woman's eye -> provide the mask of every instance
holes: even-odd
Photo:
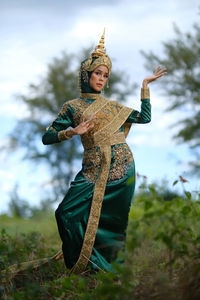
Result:
[[[94,74],[98,75],[101,73],[97,72]]]

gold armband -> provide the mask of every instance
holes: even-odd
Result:
[[[47,131],[50,129],[54,131],[55,133],[56,131],[51,125],[47,127],[46,130]]]
[[[68,130],[63,130],[58,132],[58,137],[59,141],[62,141],[70,139],[72,137],[72,133],[71,135]]]
[[[141,99],[150,99],[150,92],[148,87],[146,88],[141,88]]]

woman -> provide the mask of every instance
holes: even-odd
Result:
[[[135,169],[132,154],[125,140],[132,123],[149,123],[151,116],[148,83],[166,74],[165,69],[157,68],[153,76],[148,77],[143,80],[141,99],[142,99],[140,112],[104,98],[101,93],[110,75],[112,65],[110,59],[106,54],[104,46],[104,33],[99,43],[89,58],[82,62],[80,70],[80,80],[81,94],[79,99],[68,101],[64,104],[56,119],[44,134],[43,141],[45,145],[68,140],[74,135],[80,135],[84,150],[82,169],[76,176],[63,200],[56,211],[56,216],[59,233],[63,243],[62,248],[66,266],[71,269],[71,273],[82,273],[88,265],[94,269],[112,270],[111,262],[117,259],[117,252],[124,247],[128,215],[135,186]]]

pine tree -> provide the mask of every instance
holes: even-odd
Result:
[[[192,33],[182,33],[175,24],[174,28],[176,36],[175,39],[163,43],[164,53],[163,57],[158,56],[152,52],[146,53],[141,51],[145,58],[147,69],[151,70],[159,64],[166,67],[168,72],[165,80],[158,81],[167,95],[168,93],[168,111],[176,111],[180,116],[181,112],[184,117],[177,124],[177,133],[174,137],[178,142],[187,143],[190,147],[195,158],[195,160],[190,163],[194,172],[200,172],[200,25],[194,24]]]

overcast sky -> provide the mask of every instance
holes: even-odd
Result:
[[[19,104],[16,100],[16,94],[27,93],[27,88],[30,83],[37,83],[40,77],[45,75],[47,65],[53,57],[59,56],[64,49],[69,53],[77,53],[84,47],[97,44],[105,26],[106,34],[105,40],[107,52],[114,60],[115,69],[125,70],[132,81],[140,84],[135,94],[126,104],[136,109],[140,108],[140,86],[143,78],[148,74],[144,67],[144,60],[139,50],[152,51],[162,56],[162,43],[176,37],[173,28],[173,22],[184,32],[192,31],[193,22],[199,22],[199,0],[169,0],[165,1],[155,0],[148,1],[140,0],[105,0],[97,1],[91,0],[77,1],[57,0],[59,1],[48,0],[20,1],[0,0],[0,38],[1,42],[0,55],[0,102],[1,108],[0,113],[2,126],[0,134],[0,142],[2,146],[5,142],[8,132],[12,130],[17,119],[23,118],[27,114],[26,107]],[[191,157],[187,146],[182,145],[178,146],[172,140],[173,130],[168,128],[178,113],[168,114],[164,113],[166,102],[171,100],[160,95],[163,93],[154,82],[150,87],[151,91],[152,111],[152,123],[145,125],[135,125],[128,139],[135,158],[137,171],[142,174],[147,175],[149,182],[167,177],[171,184],[180,174],[184,175],[187,168],[187,162]],[[44,190],[40,183],[49,178],[44,166],[37,167],[20,161],[20,154],[10,154],[1,156],[0,165],[0,184],[1,192],[0,213],[6,209],[9,198],[9,192],[16,182],[20,184],[19,194],[32,203],[37,204],[42,196]],[[199,189],[198,181],[190,179],[194,182],[188,188]],[[36,174],[43,174],[42,179]],[[81,166],[76,166],[77,170]]]

